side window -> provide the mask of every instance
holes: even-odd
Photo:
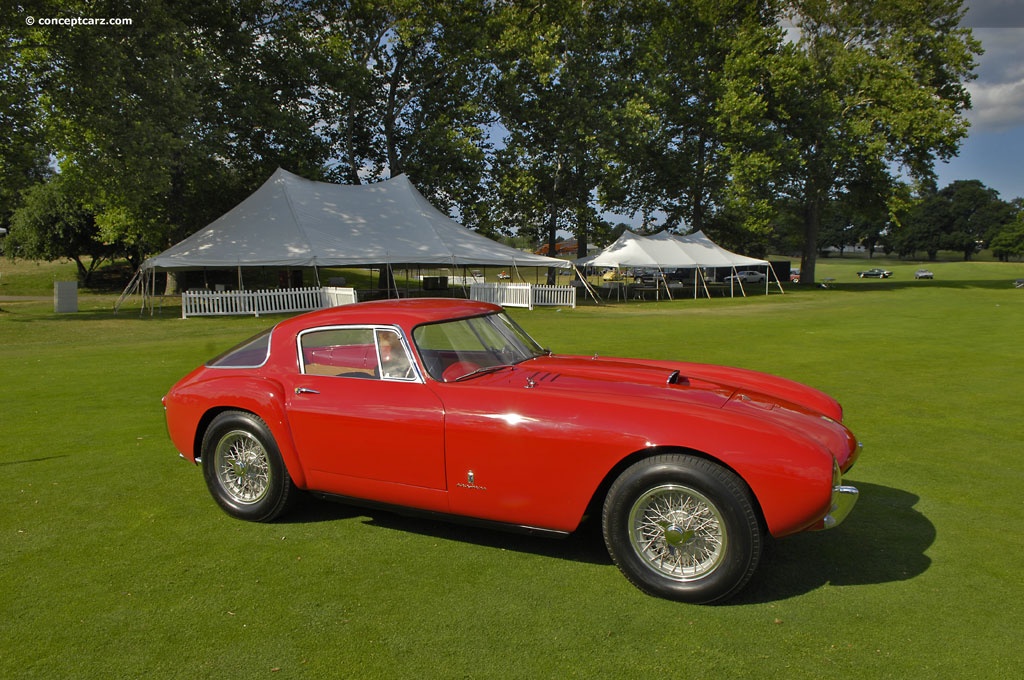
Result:
[[[412,380],[417,377],[405,347],[398,333],[392,330],[377,330],[376,334],[379,352],[380,377],[387,379],[402,380]]]
[[[306,374],[336,376],[358,378],[379,378],[379,367],[373,329],[364,328],[352,329],[329,329],[307,332],[301,335],[299,340],[302,363],[302,372]]]

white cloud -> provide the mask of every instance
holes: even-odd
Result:
[[[998,83],[984,83],[976,82],[968,86],[972,99],[972,109],[967,116],[975,129],[989,131],[998,131],[1024,125],[1024,77],[1015,81]]]
[[[985,51],[978,59],[977,79],[967,85],[972,98],[972,110],[968,112],[968,117],[975,129],[987,131],[1001,131],[1024,124],[1024,28],[1003,28],[993,29],[986,28],[973,30],[975,38],[980,40]]]

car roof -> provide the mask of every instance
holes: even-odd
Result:
[[[278,326],[279,331],[296,333],[306,328],[321,326],[358,324],[377,325],[396,325],[409,329],[418,325],[451,319],[471,317],[503,311],[501,307],[494,304],[462,299],[440,298],[418,298],[410,299],[371,301],[329,308],[299,315],[281,322]]]

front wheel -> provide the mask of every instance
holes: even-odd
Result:
[[[611,557],[629,581],[648,594],[669,599],[693,603],[710,603],[727,598],[745,585],[756,569],[763,545],[761,524],[746,486],[738,476],[720,465],[692,455],[672,454],[652,457],[639,461],[624,471],[610,488],[603,510],[603,534]]]
[[[213,421],[204,436],[202,447],[202,458],[205,481],[216,502],[229,514],[240,519],[261,522],[270,522],[285,511],[296,494],[296,489],[287,471],[273,436],[264,422],[253,414],[240,411],[229,411],[220,414]]]

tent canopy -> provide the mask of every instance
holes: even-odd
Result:
[[[730,267],[734,268],[760,266],[769,266],[769,261],[745,256],[729,251],[717,245],[701,231],[694,232],[683,236],[671,234],[665,230],[650,237],[652,241],[678,243],[701,267]]]
[[[627,230],[615,241],[597,255],[577,261],[577,264],[600,267],[681,268],[692,268],[700,265],[683,249],[680,243],[670,240],[657,240],[640,236]]]
[[[487,266],[572,267],[568,261],[522,252],[468,230],[432,206],[404,175],[370,185],[339,185],[305,179],[279,168],[258,190],[217,220],[160,254],[143,262],[141,270],[253,266],[336,267],[406,264],[462,266]]]
[[[616,241],[594,256],[578,260],[577,264],[600,267],[627,267],[672,269],[689,268],[768,266],[770,262],[733,253],[715,244],[701,231],[682,236],[661,232],[648,238],[626,230]]]

